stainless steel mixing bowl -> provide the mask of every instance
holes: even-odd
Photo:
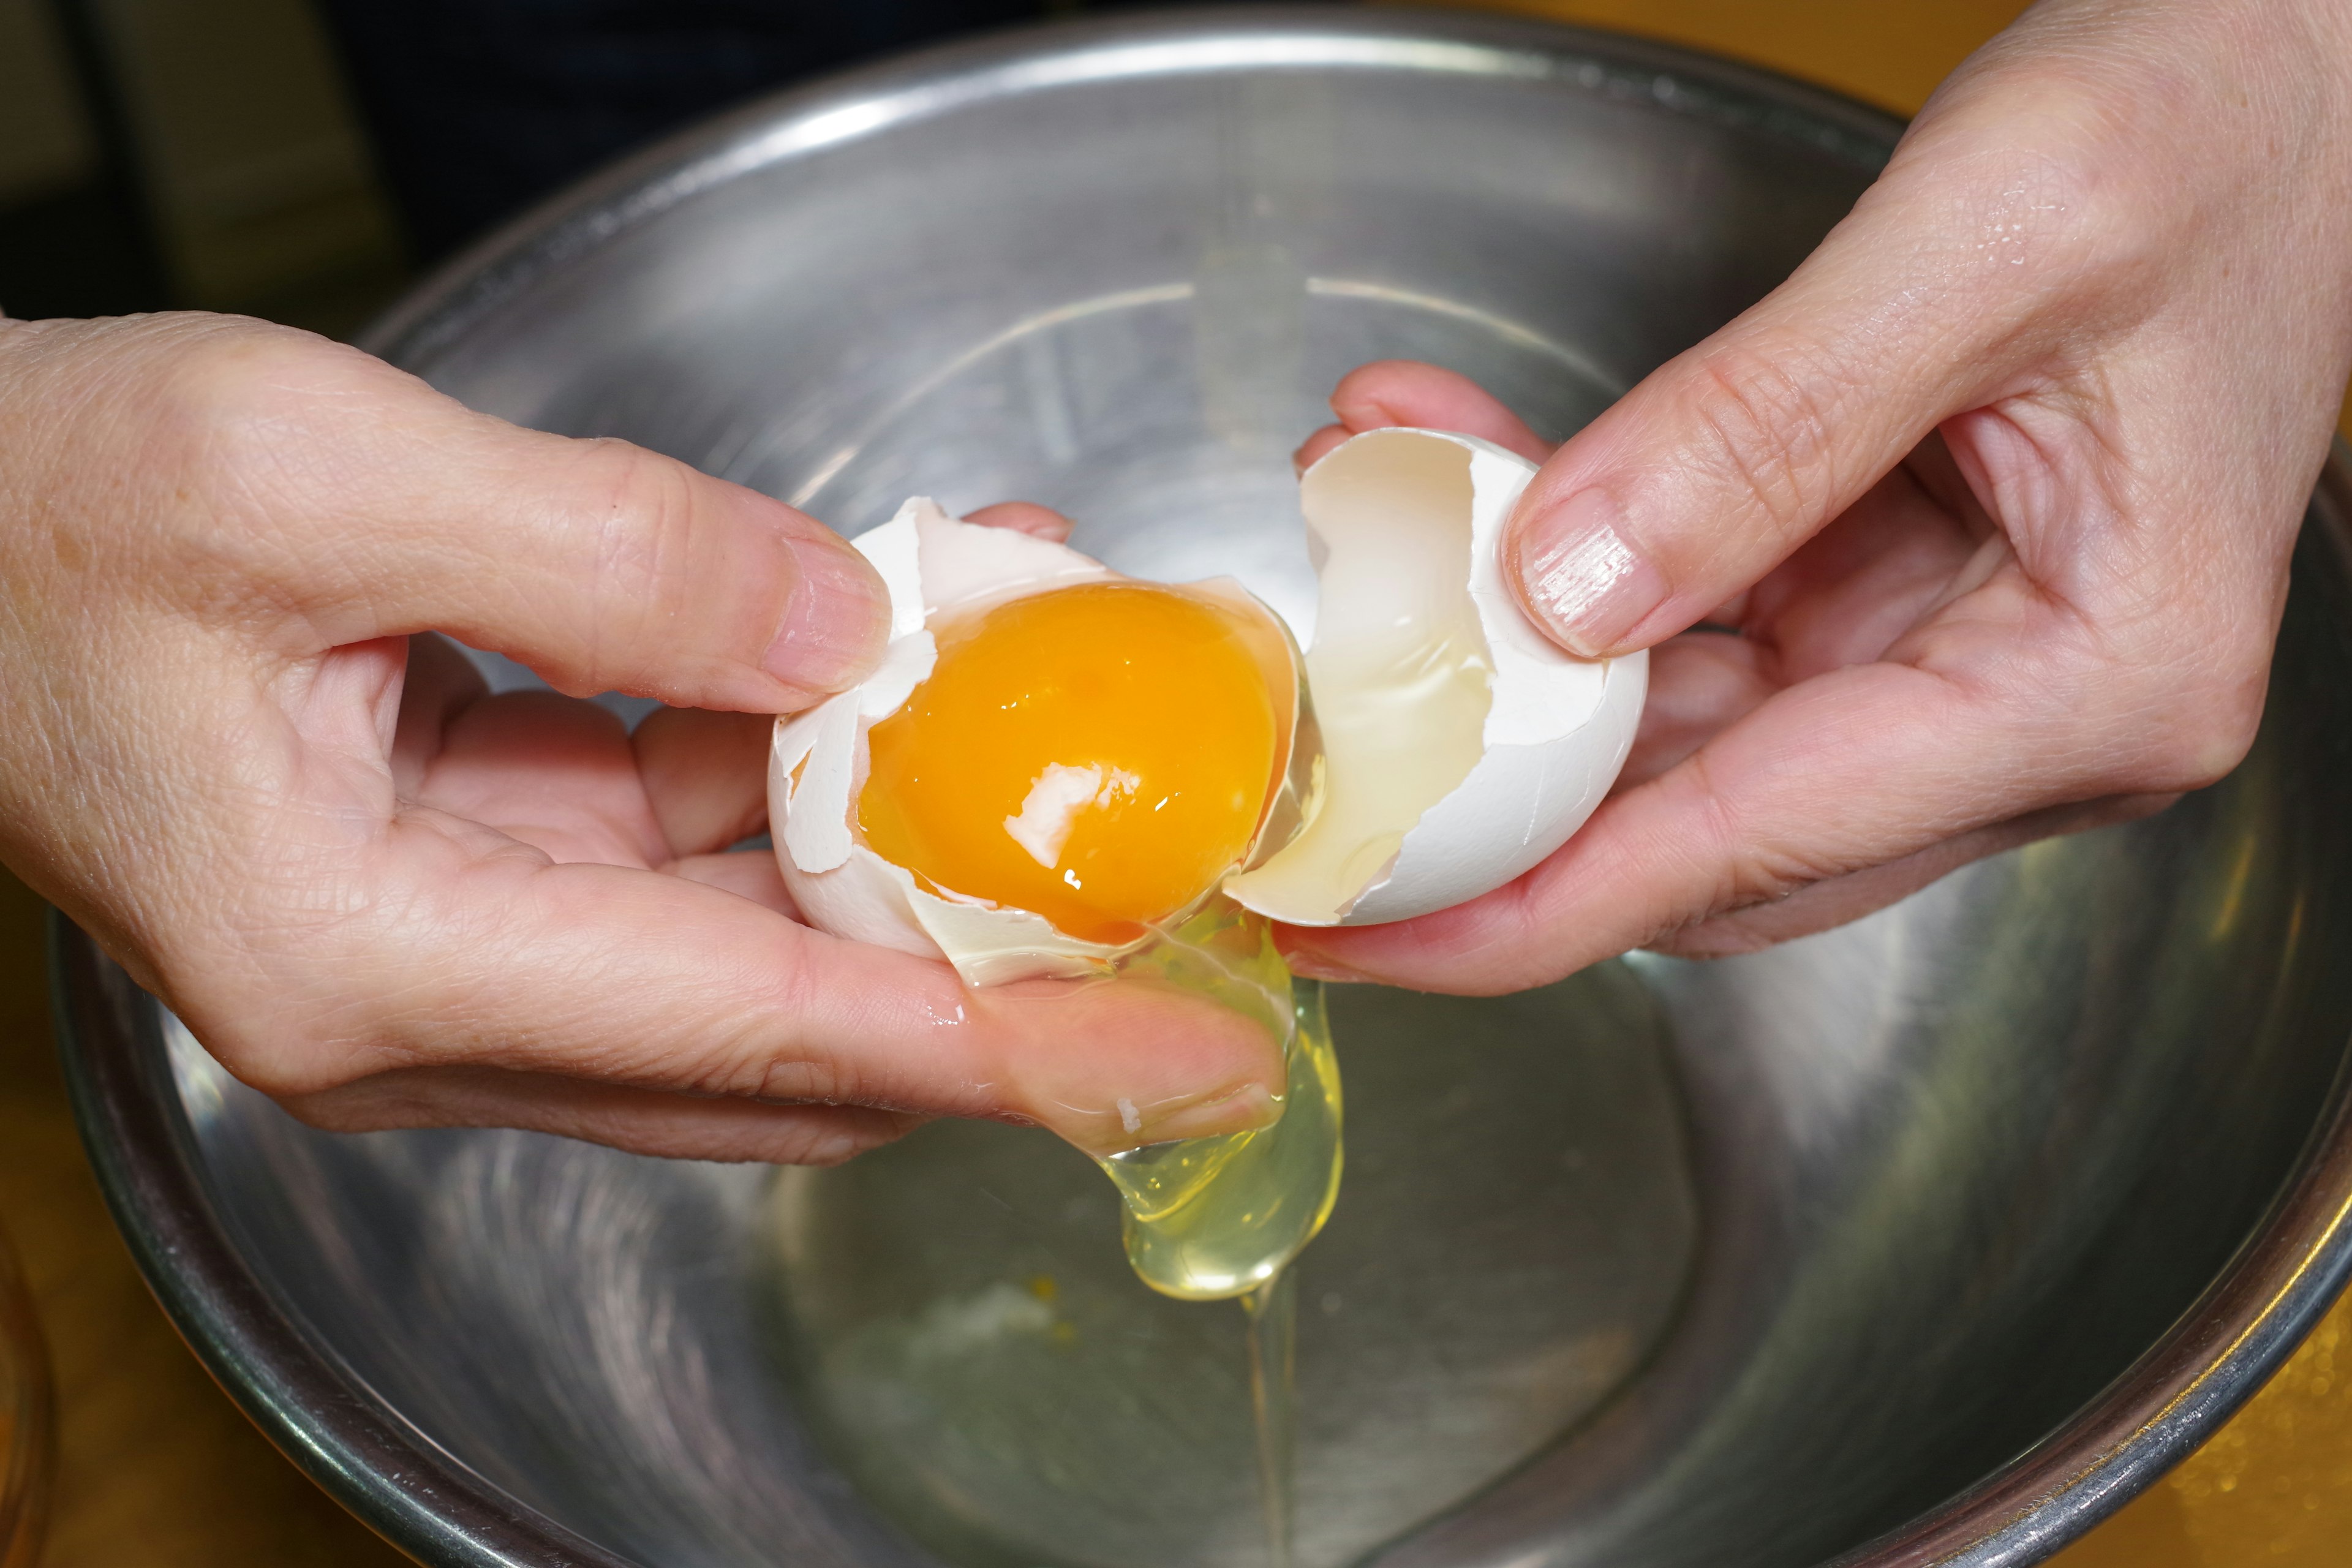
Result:
[[[2338,457],[2313,504],[2260,745],[2233,778],[2149,822],[2006,855],[1849,930],[1705,967],[1637,957],[1529,996],[1471,1003],[1349,991],[1336,1005],[1350,1089],[1351,1185],[1303,1269],[1301,1543],[1317,1568],[1370,1554],[1397,1568],[2026,1563],[2078,1534],[2213,1430],[2315,1321],[2352,1267],[2352,1133],[2343,1113],[2352,935],[2352,486]],[[1030,496],[1076,515],[1079,543],[1139,574],[1236,570],[1287,611],[1310,602],[1284,455],[1341,370],[1388,354],[1454,364],[1559,434],[1782,278],[1874,176],[1899,127],[1876,112],[1753,71],[1624,40],[1448,13],[1222,11],[1087,23],[961,46],[773,100],[657,149],[513,227],[418,291],[375,334],[378,349],[475,405],[556,431],[624,436],[789,499],[851,531],[920,490],[957,507]],[[334,1137],[303,1129],[234,1082],[76,931],[59,930],[58,977],[79,1111],[116,1212],[165,1305],[223,1382],[300,1465],[402,1547],[435,1563],[1248,1563],[1231,1316],[1156,1301],[1119,1274],[1108,1187],[1042,1134],[945,1126],[832,1174],[669,1164],[496,1131]]]

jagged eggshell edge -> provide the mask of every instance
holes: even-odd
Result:
[[[779,868],[803,919],[831,934],[949,962],[973,985],[1091,973],[1128,950],[1071,939],[1034,913],[940,898],[918,886],[911,874],[856,843],[848,823],[866,727],[897,710],[929,672],[937,652],[925,621],[940,609],[982,605],[992,597],[1112,577],[1109,569],[1063,545],[1010,531],[967,524],[950,518],[929,498],[913,498],[888,521],[852,541],[882,577],[891,604],[890,643],[867,680],[803,713],[779,720],[772,732],[768,783],[770,818]]]
[[[1502,542],[1507,525],[1537,466],[1491,442],[1450,432],[1398,428],[1361,434],[1319,460],[1329,462],[1358,442],[1401,439],[1443,440],[1469,452],[1472,497],[1470,593],[1493,658],[1492,703],[1482,731],[1483,754],[1466,776],[1407,833],[1387,874],[1360,895],[1338,925],[1370,925],[1417,918],[1483,896],[1525,874],[1567,842],[1605,798],[1629,752],[1646,696],[1647,653],[1599,661],[1577,658],[1550,641],[1529,621],[1504,578]]]

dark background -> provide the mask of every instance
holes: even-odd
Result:
[[[0,306],[16,317],[90,316],[190,306],[244,310],[340,334],[352,331],[413,274],[577,176],[664,132],[793,81],[909,47],[1080,10],[1073,0],[0,0]]]

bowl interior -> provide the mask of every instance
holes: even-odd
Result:
[[[2352,1016],[2343,792],[2352,670],[2342,519],[2324,514],[2306,538],[2261,744],[2232,779],[2140,826],[2047,843],[1979,865],[1853,928],[1705,967],[1640,956],[1523,997],[1471,1002],[1352,991],[1337,1001],[1353,1164],[1338,1218],[1302,1265],[1301,1561],[1649,1565],[1824,1563],[1950,1497],[2042,1438],[2159,1340],[2254,1230],[2330,1101]],[[956,510],[1021,496],[1068,510],[1079,546],[1142,576],[1240,575],[1305,627],[1313,601],[1286,456],[1344,369],[1382,356],[1432,359],[1474,375],[1557,436],[1783,278],[1869,182],[1894,133],[1878,117],[1739,72],[1590,37],[1483,21],[1326,15],[1135,23],[977,47],[780,102],[639,163],[430,291],[386,328],[383,348],[467,403],[541,428],[626,437],[788,499],[851,533],[921,492]],[[184,1031],[167,1034],[211,1201],[278,1309],[427,1443],[576,1537],[642,1563],[1254,1563],[1237,1325],[1230,1310],[1161,1303],[1122,1275],[1108,1187],[1042,1133],[943,1126],[834,1173],[689,1166],[496,1131],[319,1135],[224,1078]]]

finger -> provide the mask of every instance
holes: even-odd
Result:
[[[962,520],[966,522],[1012,531],[1056,542],[1066,542],[1074,526],[1069,519],[1048,508],[1022,500],[991,504],[968,513]]]
[[[1538,464],[1551,456],[1552,445],[1538,438],[1515,414],[1469,377],[1429,364],[1408,361],[1383,361],[1360,367],[1343,378],[1329,401],[1341,426],[1350,434],[1398,426],[1438,429],[1477,437]]]
[[[901,1111],[1038,1121],[1092,1151],[1265,1124],[1284,1079],[1281,1054],[1264,1029],[1227,1009],[1138,982],[1025,984],[967,991],[945,964],[817,934],[746,900],[678,878],[593,863],[556,864],[476,825],[419,810],[395,823],[367,915],[339,920],[281,972],[247,977],[224,995],[271,994],[272,1009],[207,1012],[205,995],[234,976],[175,976],[207,1038],[231,1068],[273,1095],[309,1095],[396,1068],[499,1068],[709,1097],[859,1104]]]
[[[1354,434],[1342,425],[1333,424],[1320,427],[1309,436],[1293,453],[1292,462],[1295,472],[1301,475]]]
[[[520,690],[479,699],[447,721],[440,751],[425,768],[414,797],[419,805],[488,826],[560,861],[596,861],[618,866],[646,867],[663,865],[673,857],[640,778],[632,737],[619,717],[598,704],[541,690]],[[771,728],[773,721],[740,716]]]
[[[1543,984],[1601,958],[1656,942],[1712,918],[1779,901],[1809,886],[1920,855],[1963,836],[2050,806],[2110,795],[2147,723],[2144,714],[2079,715],[2060,700],[2021,709],[2015,693],[1907,666],[1876,663],[1822,676],[1778,694],[1660,777],[1611,799],[1559,853],[1509,887],[1455,909],[1398,926],[1286,932],[1285,944],[1318,973],[1334,964],[1363,975],[1434,989],[1491,992]],[[1928,875],[1932,858],[1909,868]]]
[[[694,1098],[554,1076],[468,1068],[436,1068],[390,1071],[318,1093],[286,1097],[278,1102],[302,1121],[332,1131],[359,1131],[415,1127],[503,1127],[558,1134],[656,1157],[803,1165],[832,1165],[893,1141],[921,1123],[920,1116],[855,1106],[772,1105],[749,1100]]]
[[[442,751],[448,724],[467,707],[488,695],[488,688],[478,669],[455,645],[438,635],[425,634],[409,638],[399,710],[391,758],[396,791],[402,799],[414,799],[426,768]]]
[[[1961,835],[1900,859],[1803,887],[1784,899],[1702,921],[1649,943],[1649,950],[1677,957],[1711,958],[1753,952],[1851,922],[1895,903],[1947,875],[1978,860],[2036,841],[2141,819],[2168,807],[2181,797],[2176,793],[2121,795],[2031,813]]]
[[[1664,773],[1697,751],[1708,739],[1760,706],[1782,687],[1770,669],[1775,656],[1766,645],[1737,636],[1692,630],[1668,641],[1651,651],[1647,695],[1633,743],[1613,787],[1620,794]]]
[[[1934,609],[1956,595],[1953,588],[1991,530],[1975,528],[1922,485],[1915,470],[1924,447],[1800,547],[1745,595],[1735,623],[1745,637],[1768,646],[1777,683],[1790,686],[1822,672],[1879,658]]]
[[[687,705],[778,713],[854,682],[877,655],[887,632],[887,599],[877,575],[843,540],[791,507],[622,441],[577,440],[526,430],[470,410],[376,359],[300,333],[236,322],[184,334],[143,395],[163,402],[162,426],[183,433],[184,476],[205,486],[207,558],[181,591],[203,604],[225,587],[278,611],[272,623],[292,653],[432,628],[523,661],[561,690],[582,695],[612,689]]]
[[[647,716],[634,731],[633,743],[646,795],[674,856],[707,855],[760,831],[766,821],[766,771],[772,725],[764,716],[666,707]],[[969,513],[963,521],[1060,542],[1067,541],[1071,520],[1044,506],[1017,501],[993,504]]]
[[[646,796],[673,857],[696,856],[719,850],[761,830],[766,819],[766,773],[774,722],[764,716],[664,708],[648,715],[633,732],[632,744]]]
[[[1981,530],[1958,510],[1948,487],[1930,490],[1914,470],[1942,445],[1934,439],[1730,606],[1717,607],[1709,619],[1738,625],[1740,636],[1696,629],[1672,637],[1651,652],[1649,694],[1634,744],[1615,786],[1621,792],[1663,773],[1780,690],[1821,673],[1880,658],[1944,597],[1976,550]]]
[[[687,856],[667,868],[672,875],[717,888],[751,900],[797,921],[802,916],[782,878],[772,852],[765,849],[747,849],[734,852]]]
[[[1661,368],[1559,451],[1523,497],[1505,545],[1512,579],[1529,614],[1565,648],[1592,658],[1649,646],[1691,625],[1748,586],[1864,494],[1947,417],[2029,388],[2065,335],[2092,329],[2082,310],[2052,308],[2071,296],[2098,242],[2047,176],[2019,183],[2012,162],[1947,157],[1941,165],[1916,153],[1897,163],[1786,284],[1729,325]]]

